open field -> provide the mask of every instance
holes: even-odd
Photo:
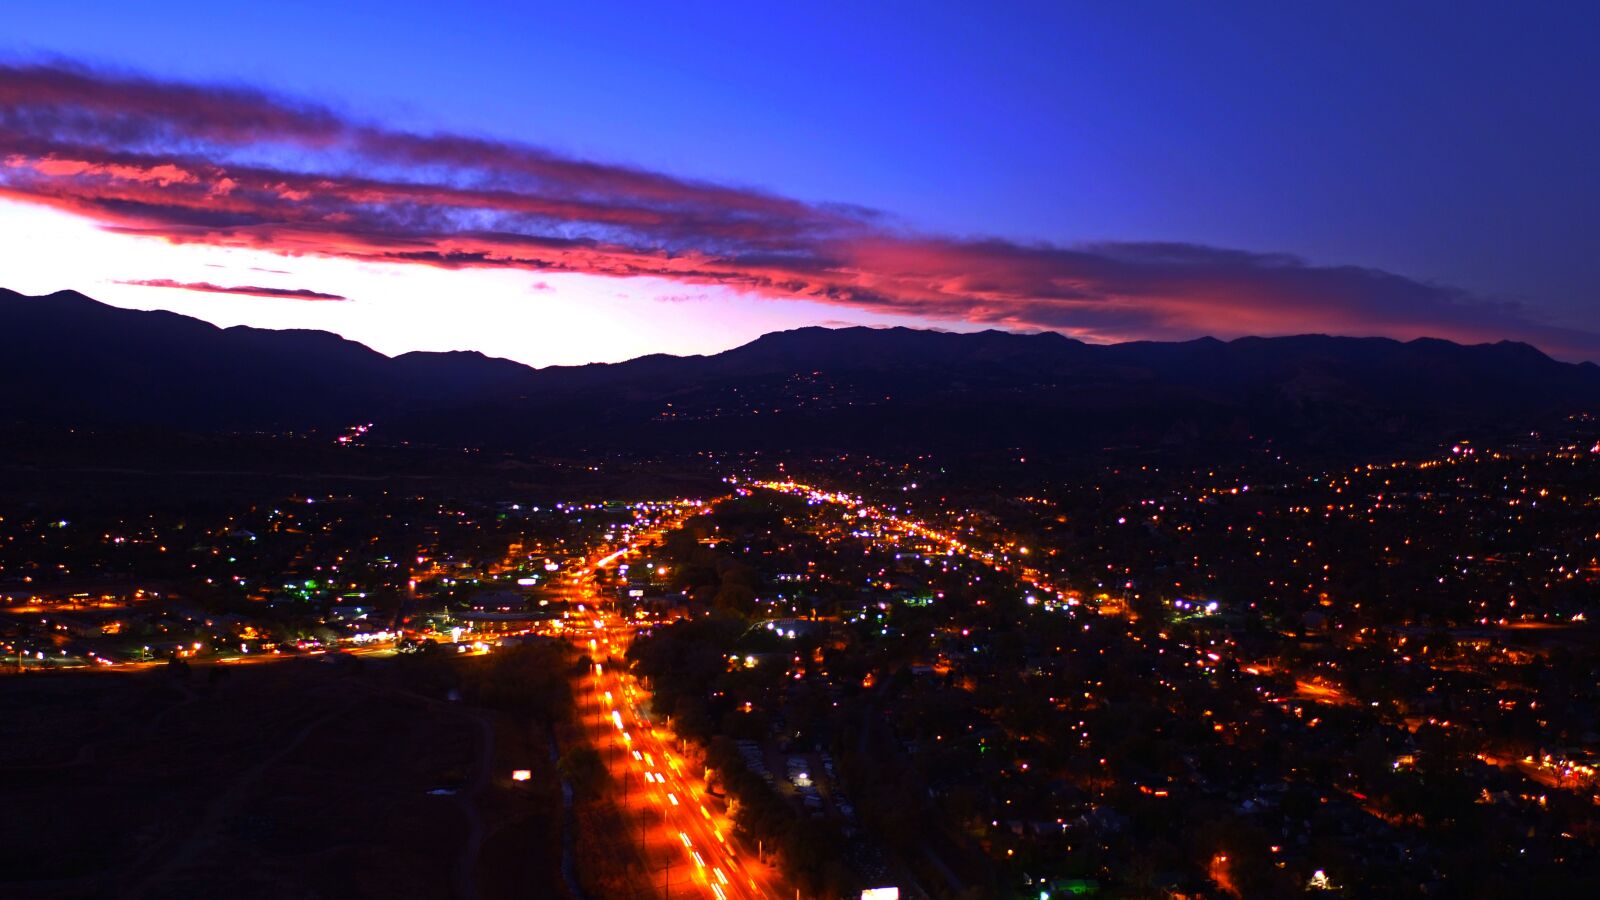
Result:
[[[399,897],[558,895],[560,801],[544,729],[521,718],[446,700],[456,659],[443,666],[326,658],[263,666],[198,668],[186,676],[159,671],[129,674],[89,673],[15,677],[0,682],[0,785],[10,813],[0,827],[0,894],[10,897]],[[510,781],[513,767],[533,770],[528,782]]]

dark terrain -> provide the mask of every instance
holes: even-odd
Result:
[[[0,702],[8,727],[0,758],[0,782],[11,806],[0,844],[0,896],[37,898],[120,897],[515,896],[513,885],[550,884],[559,856],[559,790],[546,756],[548,730],[523,711],[473,703],[472,672],[447,659],[450,669],[404,661],[325,656],[270,665],[204,666],[194,670],[60,673],[8,678]],[[531,767],[538,777],[521,785],[508,779],[512,767]],[[447,702],[447,686],[465,682],[466,702]]]
[[[410,353],[391,358],[328,333],[217,327],[173,313],[119,310],[70,291],[34,298],[0,290],[0,326],[11,340],[0,362],[0,422],[55,429],[155,428],[203,433],[332,429],[373,422],[383,439],[566,455],[608,450],[680,453],[765,451],[966,452],[1015,449],[1054,458],[1086,457],[1126,446],[1193,454],[1266,446],[1358,454],[1451,437],[1540,427],[1563,414],[1600,403],[1600,366],[1557,362],[1524,343],[1462,346],[1444,341],[1308,336],[1092,346],[1055,334],[955,334],[905,329],[809,328],[771,334],[712,357],[647,356],[623,363],[537,369],[475,353]]]

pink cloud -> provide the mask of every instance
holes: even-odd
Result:
[[[198,292],[229,294],[323,302],[348,300],[344,296],[305,289],[291,289],[255,286],[222,286],[207,282],[181,282],[169,279],[145,279],[141,280],[124,280],[116,283],[137,286],[176,289]]]
[[[1548,326],[1521,308],[1378,270],[1310,264],[1296,258],[1187,244],[1113,243],[1068,247],[909,233],[864,208],[806,203],[757,190],[731,187],[563,156],[534,146],[467,136],[396,131],[259,91],[166,82],[58,66],[0,66],[0,196],[74,213],[113,231],[187,243],[447,268],[497,267],[621,277],[652,276],[693,286],[724,285],[762,297],[804,299],[887,314],[1024,329],[1052,329],[1093,340],[1322,332],[1442,337],[1471,342],[1520,338],[1567,357],[1600,358],[1600,334]],[[295,159],[293,168],[263,160]]]

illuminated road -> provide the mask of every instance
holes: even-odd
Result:
[[[651,883],[673,895],[711,897],[720,900],[777,897],[776,874],[772,868],[738,851],[731,836],[732,825],[715,799],[706,795],[704,773],[693,771],[669,729],[644,717],[649,695],[621,664],[635,626],[603,610],[594,581],[597,572],[614,564],[655,536],[654,532],[629,547],[601,557],[581,572],[572,586],[577,601],[583,604],[583,628],[572,630],[572,637],[595,662],[578,686],[579,717],[591,741],[623,787],[627,813],[633,817],[646,859],[652,867]]]

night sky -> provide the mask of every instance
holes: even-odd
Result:
[[[72,287],[118,306],[172,309],[222,324],[327,328],[385,351],[471,348],[540,365],[723,350],[771,330],[814,324],[903,324],[952,329],[1052,329],[1092,341],[1310,332],[1530,342],[1561,358],[1600,360],[1600,60],[1597,4],[742,4],[580,5],[277,2],[243,14],[215,4],[164,1],[118,11],[99,1],[8,2],[0,60],[0,285],[36,294]]]

